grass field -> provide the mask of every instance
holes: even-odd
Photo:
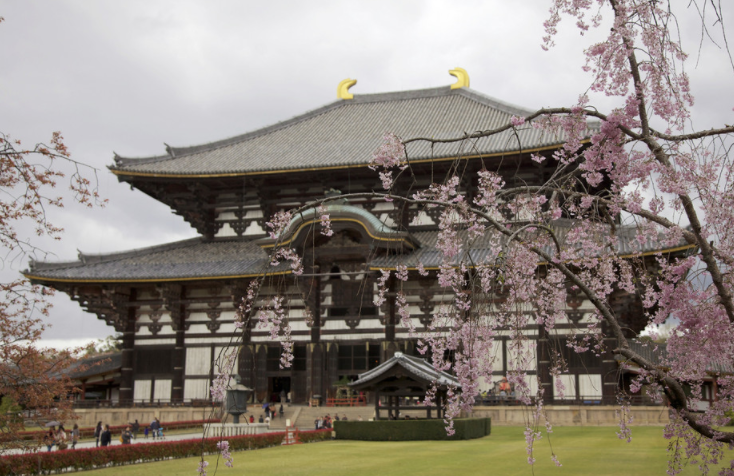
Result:
[[[494,427],[491,436],[478,440],[438,442],[371,442],[337,441],[234,453],[234,469],[227,468],[220,462],[216,474],[235,475],[301,476],[331,474],[347,474],[351,476],[429,475],[452,476],[483,474],[508,476],[517,475],[590,475],[594,476],[615,475],[656,475],[666,473],[668,440],[663,439],[661,427],[633,427],[633,441],[628,444],[617,439],[613,427],[557,427],[551,437],[551,443],[563,467],[557,469],[551,461],[548,441],[545,435],[535,446],[536,463],[534,469],[526,463],[523,429],[518,427]],[[197,459],[191,458],[85,472],[83,476],[152,476],[196,475]],[[208,476],[214,475],[216,458],[209,455]],[[696,466],[688,466],[682,474],[689,475],[701,474]]]

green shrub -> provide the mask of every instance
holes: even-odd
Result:
[[[334,428],[337,439],[376,441],[442,440],[456,440],[480,438],[491,434],[491,418],[485,418],[454,419],[455,434],[448,436],[443,420],[434,419],[418,420],[401,420],[357,421],[334,421]]]

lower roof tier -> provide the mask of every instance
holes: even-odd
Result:
[[[263,249],[257,239],[245,238],[226,240],[208,240],[202,237],[123,252],[98,255],[79,254],[79,260],[68,262],[30,262],[30,269],[23,274],[34,282],[46,284],[61,283],[139,283],[248,278],[266,274],[288,274],[292,272],[288,263],[271,266],[267,251]],[[418,231],[410,234],[411,242],[417,246],[386,250],[378,255],[369,243],[358,243],[335,235],[323,245],[329,252],[332,259],[340,253],[339,246],[346,246],[345,252],[354,251],[355,247],[365,248],[361,255],[369,257],[365,264],[370,269],[395,269],[399,264],[414,269],[421,264],[427,269],[435,269],[443,265],[443,257],[437,246],[439,231]],[[617,256],[626,257],[648,255],[659,253],[683,253],[693,249],[692,245],[680,243],[675,246],[664,246],[660,243],[649,242],[640,247],[634,247],[635,236],[622,228],[618,228]],[[489,239],[476,240],[454,259],[452,264],[465,263],[493,263],[492,247]],[[569,229],[569,220],[559,220],[554,227],[560,237]],[[554,248],[549,246],[545,252],[554,255]]]

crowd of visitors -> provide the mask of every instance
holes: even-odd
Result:
[[[63,425],[59,425],[58,429],[54,426],[50,427],[48,433],[45,434],[43,440],[44,445],[47,447],[48,451],[51,451],[55,445],[60,451],[68,448],[71,442],[71,449],[75,449],[80,437],[80,433],[78,425],[75,423],[71,431],[67,433],[67,432]]]
[[[341,419],[338,414],[335,414],[333,420],[329,413],[325,416],[318,418],[314,421],[314,425],[316,430],[325,429],[331,429],[334,421],[346,421],[349,419],[345,413]],[[359,417],[359,418],[361,422],[361,417]]]
[[[59,450],[64,450],[68,448],[75,449],[80,439],[80,431],[77,423],[75,424],[70,432],[66,431],[63,425],[55,426],[50,427],[49,431],[44,435],[43,442],[48,451],[52,451],[54,447]],[[100,420],[96,426],[93,434],[95,441],[95,447],[104,447],[112,445],[112,432],[109,424],[103,424]],[[125,445],[130,444],[137,438],[140,430],[140,425],[137,419],[133,422],[128,424],[121,432],[118,438],[121,444]],[[146,427],[144,433],[147,439],[150,433],[154,439],[164,437],[163,429],[158,418],[155,418],[148,427]]]

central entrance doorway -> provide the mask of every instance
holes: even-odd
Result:
[[[291,390],[291,377],[271,377],[269,382],[270,392],[270,402],[276,402],[285,403],[285,400],[288,394]],[[283,398],[281,402],[281,397]]]

